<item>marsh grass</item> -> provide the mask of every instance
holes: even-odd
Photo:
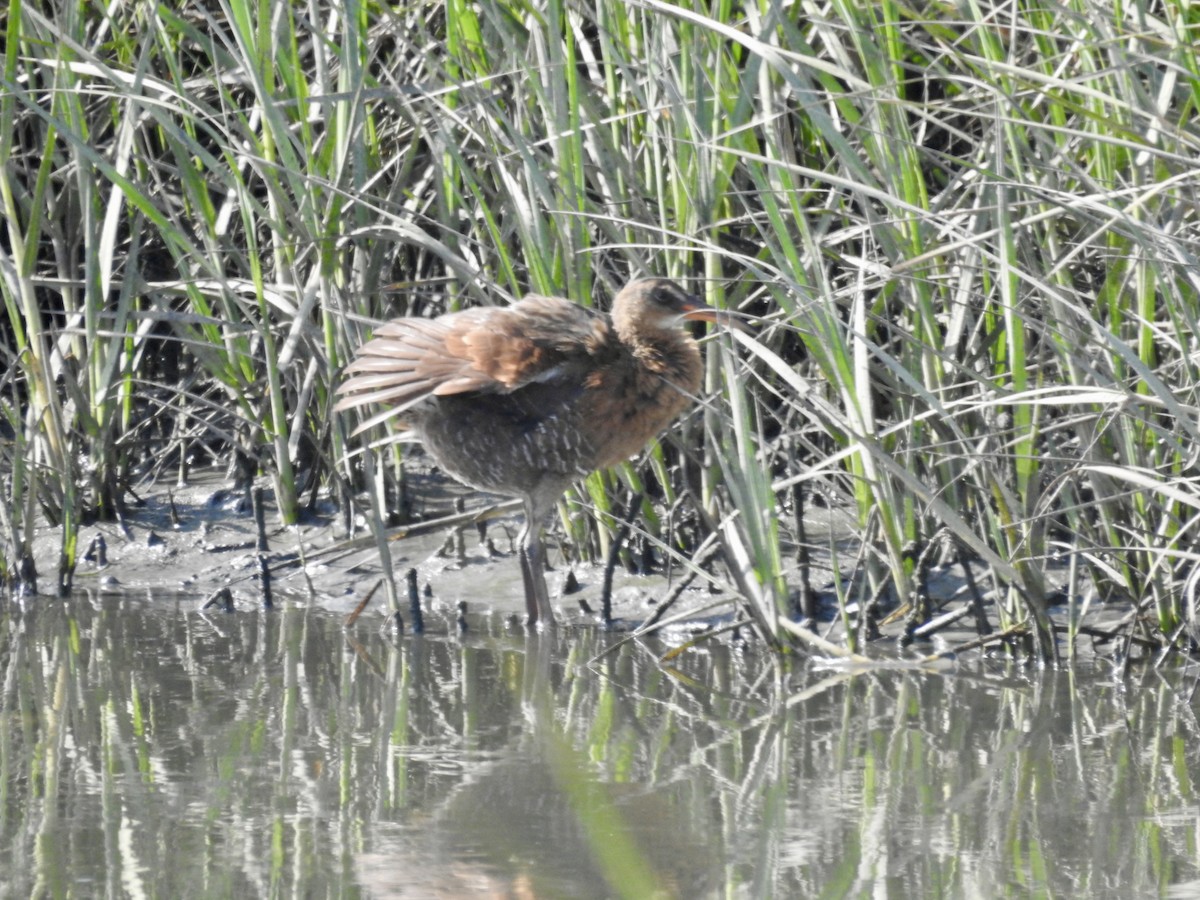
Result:
[[[58,586],[69,586],[81,522],[121,514],[128,485],[172,461],[237,453],[274,486],[283,523],[293,523],[324,485],[348,498],[363,480],[345,418],[329,416],[338,370],[376,320],[549,291],[590,305],[642,272],[669,276],[760,322],[756,337],[710,341],[704,403],[668,442],[617,472],[593,475],[563,506],[569,550],[602,559],[622,497],[643,491],[644,539],[686,560],[716,527],[725,562],[706,574],[742,594],[747,615],[775,640],[780,617],[794,617],[796,535],[789,512],[799,491],[853,511],[863,552],[839,555],[838,607],[853,635],[875,601],[922,610],[920,560],[936,535],[947,537],[939,562],[965,552],[989,569],[996,629],[1025,626],[1038,656],[1057,654],[1047,570],[1064,567],[1071,610],[1087,595],[1136,610],[1127,625],[1183,647],[1194,594],[1197,520],[1197,211],[1200,12],[1187,3],[968,4],[919,10],[898,4],[825,4],[512,3],[371,5],[219,4],[74,6],[50,2],[9,5],[0,99],[0,202],[4,204],[1,416],[14,435],[0,442],[6,499],[0,557],[7,581],[16,581],[39,514],[62,530]],[[381,495],[398,493],[403,451],[392,445],[377,459]]]

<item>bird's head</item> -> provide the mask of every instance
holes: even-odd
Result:
[[[619,292],[614,301],[612,311],[613,322],[619,334],[628,335],[665,331],[678,328],[686,321],[699,321],[716,322],[744,330],[743,325],[730,317],[728,313],[704,304],[698,296],[687,292],[672,280],[660,278],[649,278],[631,282]]]

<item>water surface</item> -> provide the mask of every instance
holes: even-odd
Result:
[[[579,627],[539,636],[507,629],[500,617],[476,617],[460,636],[450,616],[433,614],[425,637],[380,635],[377,617],[343,629],[343,615],[298,605],[207,616],[193,596],[86,595],[0,606],[0,892],[7,896],[166,896],[451,897],[475,894],[528,897],[680,896],[804,897],[1195,896],[1200,879],[1200,748],[1194,668],[1037,672],[999,661],[974,660],[940,672],[884,669],[851,673],[798,663],[787,674],[756,650],[714,643],[662,664],[668,642],[630,642],[603,656],[617,638]]]

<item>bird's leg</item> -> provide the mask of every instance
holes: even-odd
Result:
[[[543,589],[545,589],[544,575],[540,580],[536,575],[531,560],[530,550],[523,544],[519,551],[520,562],[525,594],[525,599],[527,614],[525,623],[529,626],[536,625],[540,619],[542,606],[539,588],[539,580]]]
[[[553,626],[555,621],[545,576],[545,552],[542,537],[542,526],[541,517],[530,498],[525,499],[525,525],[520,538],[520,559],[524,585],[528,625],[535,625],[539,620]]]

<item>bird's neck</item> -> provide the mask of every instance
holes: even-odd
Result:
[[[623,328],[616,322],[616,331],[619,338],[636,359],[649,359],[673,355],[690,344],[694,344],[690,336],[677,327],[667,328],[639,326]]]
[[[642,374],[654,380],[664,379],[689,394],[694,393],[699,385],[702,364],[699,346],[688,334],[678,329],[657,331],[654,335],[641,334],[637,340],[625,341]]]
[[[665,379],[690,392],[696,390],[702,366],[699,348],[689,333],[674,321],[668,325],[633,314],[626,310],[616,310],[612,318],[613,329],[621,343],[636,362],[642,373],[655,379]]]

